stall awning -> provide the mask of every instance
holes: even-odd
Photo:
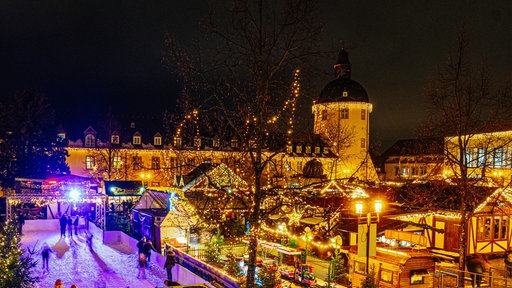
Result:
[[[308,217],[300,220],[301,223],[305,224],[316,225],[326,220],[322,219],[324,218],[318,217]]]

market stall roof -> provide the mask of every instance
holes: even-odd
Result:
[[[161,209],[168,210],[169,200],[170,193],[166,192],[157,191],[149,190],[145,190],[141,197],[133,209]]]
[[[300,220],[300,223],[314,225],[316,225],[320,223],[325,221],[325,219],[321,217],[308,217]]]
[[[104,181],[105,189],[105,193],[110,196],[141,196],[144,190],[143,188],[142,181],[121,181],[117,180],[115,181]]]

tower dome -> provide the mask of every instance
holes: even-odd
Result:
[[[348,54],[343,48],[339,53],[337,62],[334,65],[335,79],[326,85],[321,92],[315,103],[320,104],[320,103],[337,102],[369,102],[369,98],[367,93],[363,86],[357,82],[351,79],[351,65],[348,58]]]

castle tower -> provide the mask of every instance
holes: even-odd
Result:
[[[354,177],[364,180],[376,180],[376,175],[374,167],[368,154],[370,122],[368,117],[372,111],[372,105],[364,87],[357,82],[351,79],[351,65],[346,51],[342,49],[334,66],[335,79],[327,84],[313,104],[312,109],[314,116],[314,133],[320,135],[331,145],[331,149],[338,157],[337,163],[331,166],[330,179],[336,179]]]

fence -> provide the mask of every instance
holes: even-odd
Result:
[[[240,255],[244,255],[247,249],[247,245],[245,244],[238,244],[236,245],[224,245],[220,247],[220,255],[224,255],[225,256],[228,252],[232,252],[233,254],[238,256]],[[198,259],[204,261],[208,258],[207,254],[209,253],[206,248],[198,247],[190,247],[186,253]]]
[[[465,287],[483,287],[504,288],[508,287],[512,288],[512,278],[507,277],[508,275],[507,270],[492,268],[490,270],[481,274],[463,271]],[[434,287],[446,288],[459,287],[457,286],[460,270],[456,269],[456,267],[449,267],[438,265],[435,266]]]

